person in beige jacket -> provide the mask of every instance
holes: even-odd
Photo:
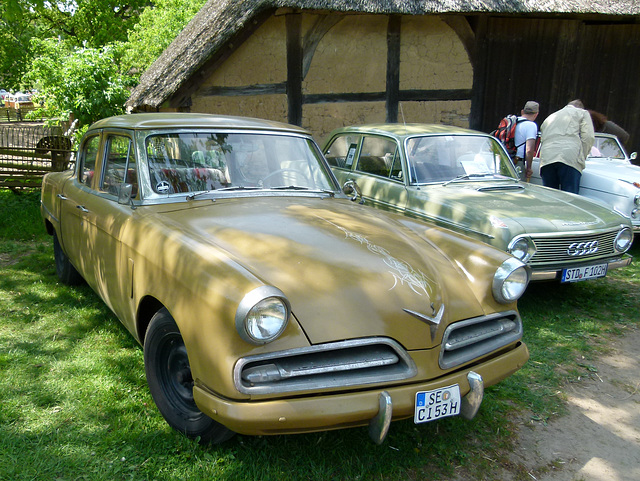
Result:
[[[540,172],[544,186],[550,187],[577,194],[579,189],[581,173],[585,166],[585,160],[595,141],[593,124],[589,114],[580,100],[573,100],[565,107],[547,117],[541,127]]]

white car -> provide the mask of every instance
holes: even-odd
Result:
[[[635,234],[640,232],[640,167],[631,163],[637,156],[636,152],[629,156],[616,136],[603,133],[595,133],[595,145],[586,160],[586,165],[581,178],[579,194],[602,202],[614,210],[631,219]],[[542,185],[542,181],[539,171],[539,158],[535,157],[533,163],[533,174],[529,182]]]

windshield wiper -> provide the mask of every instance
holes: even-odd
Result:
[[[489,173],[470,173],[466,174],[463,174],[458,176],[443,183],[442,185],[445,186],[453,182],[455,182],[460,180],[464,180],[472,178],[480,178],[488,176],[492,176],[495,174]]]
[[[287,186],[277,186],[271,187],[268,189],[277,190],[312,190],[308,187],[291,185]]]
[[[269,188],[275,190],[293,190],[315,191],[324,193],[329,195],[333,197],[335,196],[335,192],[327,189],[319,189],[301,186],[290,185],[288,186],[279,186]]]

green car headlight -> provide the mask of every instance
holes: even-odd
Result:
[[[524,293],[529,282],[529,272],[524,263],[515,258],[509,258],[503,262],[501,266],[496,271],[494,278],[492,287],[494,298],[499,302],[504,304],[513,302],[520,298]]]
[[[632,230],[625,226],[616,236],[614,244],[615,248],[618,252],[626,252],[630,248],[633,241],[633,234]]]
[[[290,305],[283,292],[272,286],[261,286],[248,293],[241,301],[236,312],[235,321],[236,328],[241,338],[246,341],[253,344],[264,344],[272,341],[279,337],[286,327],[290,314]]]
[[[529,237],[523,236],[514,238],[508,245],[507,252],[526,264],[537,251],[535,244]]]

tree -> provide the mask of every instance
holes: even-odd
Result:
[[[146,8],[141,14],[138,23],[130,30],[125,50],[125,55],[123,61],[123,68],[128,71],[141,72],[146,70],[168,46],[201,8],[207,0],[156,0],[153,5]]]
[[[34,39],[33,44],[34,57],[27,78],[39,91],[35,100],[43,105],[36,114],[67,121],[72,116],[85,126],[101,118],[124,113],[124,104],[129,96],[129,88],[133,86],[133,78],[121,74],[119,68],[121,53],[121,44],[109,44],[99,48],[81,48],[53,39],[42,40]]]

